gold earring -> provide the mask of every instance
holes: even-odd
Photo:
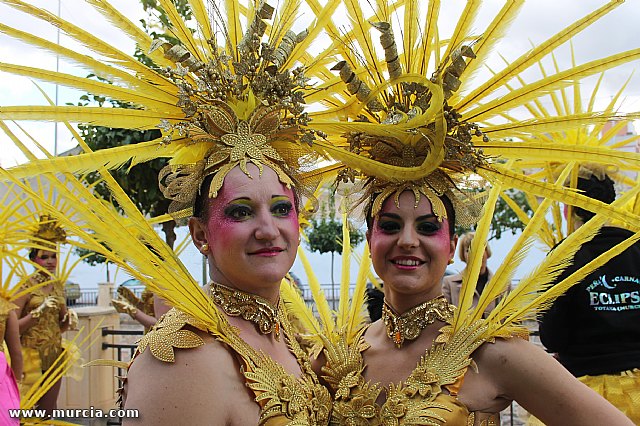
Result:
[[[205,254],[209,251],[209,247],[208,243],[205,243],[201,246],[200,251],[204,254]]]
[[[449,259],[448,264],[450,265],[454,263],[454,260],[453,259]]]

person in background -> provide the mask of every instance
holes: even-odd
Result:
[[[636,242],[622,253],[588,275],[578,284],[569,289],[566,294],[558,298],[549,310],[541,316],[539,326],[540,338],[547,350],[554,353],[559,362],[581,381],[602,395],[629,417],[636,425],[640,423],[640,242]],[[613,226],[603,226],[595,236],[581,247],[574,256],[572,265],[563,271],[555,282],[559,282],[598,256],[634,234],[631,230]],[[585,195],[607,204],[612,203],[616,197],[613,179],[598,171],[581,169],[576,187]],[[576,229],[590,220],[595,214],[574,206],[572,213]]]
[[[66,234],[53,218],[43,214],[34,237],[38,245],[30,250],[29,259],[43,268],[29,278],[29,286],[35,287],[32,291],[16,299],[20,336],[22,347],[25,376],[21,384],[21,389],[27,389],[37,381],[39,377],[50,370],[63,350],[62,343],[62,333],[68,329],[73,328],[77,325],[77,317],[74,312],[67,309],[63,283],[55,277],[57,271],[58,259],[57,243],[66,241]],[[57,407],[57,400],[61,384],[59,380],[41,397],[36,406],[49,412]]]
[[[144,289],[139,299],[133,291],[125,286],[121,285],[117,288],[118,298],[111,301],[117,312],[127,314],[133,319],[143,325],[146,334],[157,321],[155,311],[154,295],[150,290]]]
[[[458,306],[463,277],[466,269],[461,272],[456,274],[443,276],[442,290],[445,297],[451,304]],[[482,259],[482,263],[473,299],[473,306],[477,305],[481,294],[486,284],[492,278],[492,273],[487,266],[487,261],[491,256],[491,247],[487,244]],[[470,249],[475,233],[473,232],[467,232],[460,237],[458,243],[458,256],[465,264],[468,262]],[[496,299],[490,303],[485,311],[485,316],[494,309],[499,299]]]
[[[15,311],[16,306],[8,301],[3,295],[0,295],[0,422],[4,425],[19,425],[19,419],[15,418],[10,418],[8,414],[8,409],[18,409],[20,406],[20,397],[16,378],[21,379],[23,366],[21,350],[17,315]],[[4,350],[5,342],[11,361],[11,366],[9,366]]]

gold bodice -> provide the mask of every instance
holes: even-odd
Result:
[[[323,377],[330,386],[334,398],[331,425],[382,425],[386,426],[405,425],[475,425],[477,413],[472,413],[456,398],[457,392],[472,361],[469,355],[487,340],[483,336],[485,329],[484,323],[480,321],[452,335],[450,333],[450,326],[445,326],[431,348],[427,349],[417,366],[406,380],[389,386],[365,381],[364,372],[366,367],[362,353],[369,347],[363,337],[366,328],[359,333],[356,344],[348,345],[345,339],[339,339],[327,344],[325,348],[327,363],[322,369]],[[386,392],[386,400],[382,405],[376,403],[381,392]],[[488,425],[497,424],[494,419],[489,418],[478,424]]]
[[[21,336],[21,343],[23,347],[37,350],[41,360],[43,372],[51,366],[62,351],[62,335],[60,325],[60,309],[65,305],[64,290],[60,282],[54,280],[52,292],[48,294],[43,292],[42,288],[38,288],[32,291],[28,300],[23,310],[22,317],[42,304],[46,297],[53,296],[58,298],[58,306],[44,311],[33,326],[26,330]]]
[[[245,383],[252,390],[261,409],[259,424],[272,426],[287,425],[328,425],[331,406],[331,398],[326,388],[321,385],[311,367],[309,356],[301,349],[294,336],[290,325],[284,315],[280,315],[280,321],[289,350],[295,355],[302,372],[301,378],[296,377],[286,372],[283,367],[263,352],[258,352],[241,339],[236,329],[225,321],[219,325],[219,331],[223,338],[214,335],[225,343],[242,359]],[[159,320],[157,324],[140,340],[136,355],[143,352],[148,348],[154,356],[160,360],[171,363],[174,359],[174,348],[192,348],[203,345],[204,341],[197,334],[185,327],[187,325],[206,332],[208,328],[205,324],[178,310],[173,308]]]

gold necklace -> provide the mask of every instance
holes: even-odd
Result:
[[[438,297],[427,301],[413,308],[401,315],[397,315],[385,300],[383,305],[382,316],[388,336],[399,349],[405,340],[414,340],[420,335],[421,331],[429,325],[434,323],[436,319],[449,323],[453,317],[455,307],[448,302],[442,295]]]
[[[280,331],[280,323],[278,306],[273,306],[270,301],[262,297],[236,289],[212,282],[210,286],[210,294],[214,302],[227,314],[235,317],[239,316],[248,321],[253,322],[260,333],[265,334],[269,334],[274,333],[274,337],[279,341]]]

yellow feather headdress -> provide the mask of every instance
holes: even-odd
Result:
[[[82,161],[51,159],[18,166],[11,171],[16,176],[32,176],[44,168],[60,172],[76,172],[118,167],[130,159],[135,163],[161,157],[170,158],[169,164],[162,172],[160,186],[165,196],[173,201],[169,209],[175,219],[188,216],[205,177],[214,175],[209,188],[204,188],[210,197],[215,197],[227,173],[237,165],[250,177],[247,163],[255,164],[261,173],[264,166],[272,168],[285,186],[295,183],[298,194],[310,196],[318,176],[308,179],[305,174],[316,167],[318,154],[309,148],[318,132],[304,127],[310,121],[305,109],[306,97],[314,91],[308,81],[323,65],[305,51],[311,41],[320,35],[337,6],[337,0],[311,9],[311,18],[305,22],[296,15],[303,13],[302,3],[287,1],[275,8],[266,2],[231,0],[205,3],[200,0],[188,2],[193,21],[187,23],[170,0],[158,2],[170,20],[167,29],[170,37],[154,40],[107,1],[88,1],[88,5],[104,16],[117,30],[140,46],[154,63],[149,66],[124,53],[92,33],[48,11],[18,0],[3,3],[57,28],[64,34],[91,51],[93,55],[82,55],[6,24],[0,24],[0,32],[54,54],[89,71],[110,83],[96,82],[66,73],[0,63],[0,70],[85,91],[124,103],[129,107],[100,108],[88,106],[0,106],[0,119],[68,121],[110,127],[136,129],[161,128],[163,138],[135,148],[124,146],[81,155]],[[302,27],[302,31],[293,32],[294,27]]]
[[[616,156],[607,149],[584,145],[571,147],[549,140],[548,132],[558,133],[617,118],[634,118],[634,114],[621,114],[611,108],[587,113],[561,108],[551,114],[544,109],[542,98],[550,96],[555,104],[568,105],[566,89],[577,90],[583,80],[617,66],[640,58],[640,50],[634,49],[582,64],[573,64],[567,69],[548,74],[540,64],[543,59],[554,54],[559,47],[622,3],[610,1],[509,62],[499,71],[489,70],[488,76],[473,73],[486,64],[490,52],[499,49],[501,40],[523,5],[523,1],[506,2],[493,18],[483,22],[478,19],[481,2],[467,2],[450,37],[441,40],[439,30],[440,2],[430,2],[420,14],[421,2],[413,0],[385,7],[354,0],[344,0],[351,27],[334,36],[341,61],[332,69],[340,75],[327,77],[319,87],[327,90],[321,101],[327,108],[311,115],[313,128],[326,133],[327,139],[314,141],[314,147],[348,167],[339,176],[345,181],[363,177],[369,179],[360,201],[371,202],[375,210],[382,202],[370,194],[398,195],[399,191],[412,190],[417,198],[427,196],[439,216],[444,209],[438,197],[446,193],[456,205],[456,215],[465,226],[477,220],[482,202],[466,193],[470,182],[483,189],[487,182],[521,190],[532,195],[564,199],[568,194],[562,186],[521,167],[521,163],[536,159],[538,163],[560,160],[564,165],[580,157],[597,157],[602,161]],[[590,202],[579,194],[570,198],[585,207]],[[511,159],[516,160],[512,170],[505,170],[503,163]],[[540,77],[532,77],[536,66],[540,67]]]

